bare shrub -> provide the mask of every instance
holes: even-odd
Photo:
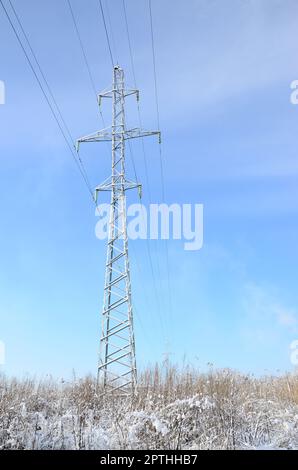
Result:
[[[248,448],[298,448],[298,375],[288,374],[278,377],[268,376],[259,378],[249,375],[243,375],[231,370],[210,370],[206,373],[200,373],[192,367],[179,368],[165,361],[161,366],[157,365],[143,371],[140,376],[136,395],[131,398],[108,396],[104,397],[101,390],[96,389],[96,380],[91,376],[60,383],[50,378],[40,381],[30,378],[20,380],[0,376],[0,449],[239,449]]]

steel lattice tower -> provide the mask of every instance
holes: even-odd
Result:
[[[117,391],[121,393],[134,393],[137,379],[132,303],[127,230],[126,207],[126,191],[135,188],[141,189],[141,185],[126,178],[125,165],[125,140],[154,135],[160,136],[160,131],[145,131],[135,128],[127,131],[125,123],[125,97],[135,94],[139,100],[139,91],[135,89],[125,89],[124,72],[118,64],[113,70],[113,84],[112,89],[106,90],[99,94],[98,99],[100,106],[102,98],[112,98],[112,126],[78,140],[78,144],[85,142],[112,142],[112,175],[96,188],[96,202],[99,191],[111,191],[109,231],[104,291],[104,300],[102,316],[102,328],[100,342],[100,356],[98,370],[98,384],[103,383],[106,391]]]

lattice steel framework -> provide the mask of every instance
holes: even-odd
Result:
[[[99,191],[111,191],[111,197],[109,231],[104,292],[104,300],[102,316],[102,327],[100,343],[100,354],[98,370],[98,384],[103,383],[106,392],[134,393],[136,387],[137,375],[132,304],[126,214],[126,190],[137,188],[141,192],[141,185],[126,178],[125,165],[125,140],[155,135],[161,136],[159,131],[146,131],[136,128],[127,130],[125,123],[125,97],[135,94],[139,100],[139,91],[135,89],[125,89],[124,73],[121,67],[117,65],[113,70],[113,84],[112,89],[106,90],[98,95],[99,106],[103,98],[112,98],[112,126],[78,140],[78,146],[84,142],[97,142],[112,141],[112,175],[96,188],[96,201]]]

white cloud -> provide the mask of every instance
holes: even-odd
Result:
[[[281,305],[276,305],[275,308],[275,312],[277,316],[279,324],[280,324],[286,327],[293,328],[297,326],[298,320],[297,312],[296,311],[292,309],[288,310],[283,307],[279,306]]]
[[[277,0],[265,1],[241,1],[232,0],[223,2],[218,1],[206,2],[188,1],[188,8],[181,2],[165,2],[168,6],[168,12],[162,9],[156,31],[159,46],[157,53],[160,84],[160,94],[162,102],[162,113],[170,119],[174,116],[188,113],[192,110],[197,116],[202,112],[205,120],[209,105],[219,107],[226,100],[263,89],[284,81],[289,85],[288,80],[296,78],[295,74],[298,70],[294,63],[293,58],[296,54],[295,48],[298,19],[297,11],[298,5],[294,1],[281,2]]]
[[[245,310],[249,318],[256,321],[258,325],[258,331],[262,330],[267,331],[274,329],[284,328],[291,333],[297,332],[298,320],[298,312],[294,309],[281,304],[269,290],[261,286],[254,283],[247,283],[244,288],[245,293],[243,302]]]

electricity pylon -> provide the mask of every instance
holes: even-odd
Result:
[[[112,142],[112,175],[95,189],[97,202],[98,193],[104,191],[111,191],[111,196],[109,230],[104,291],[104,300],[102,316],[102,328],[100,342],[100,354],[98,370],[98,383],[103,385],[106,392],[117,392],[121,394],[134,393],[136,387],[137,375],[131,292],[130,270],[129,263],[126,208],[126,190],[137,188],[141,193],[141,185],[126,178],[125,165],[125,144],[127,140],[155,135],[161,136],[159,131],[146,131],[135,128],[127,130],[125,123],[125,98],[134,94],[139,100],[139,91],[135,89],[125,89],[124,73],[121,67],[117,65],[113,70],[113,88],[99,93],[98,100],[100,106],[102,98],[112,98],[112,126],[78,140],[78,146],[84,142]]]

